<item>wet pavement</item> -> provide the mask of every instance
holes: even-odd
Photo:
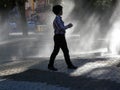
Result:
[[[120,62],[120,56],[101,54],[100,52],[96,52],[88,54],[74,54],[76,55],[71,54],[71,59],[74,64],[75,65],[79,67],[75,70],[69,70],[66,65],[62,54],[58,55],[55,62],[55,67],[59,70],[56,72],[51,71],[47,69],[49,58],[52,48],[48,48],[49,45],[53,46],[52,45],[47,37],[43,37],[40,35],[32,35],[34,36],[24,37],[20,37],[14,38],[13,36],[10,40],[1,42],[0,45],[0,52],[1,50],[0,57],[0,90],[120,90],[120,67],[116,67]],[[47,45],[45,41],[45,40],[48,40]],[[41,55],[39,58],[39,54]]]
[[[22,88],[22,90],[26,90],[28,89],[31,90],[120,90],[120,71],[119,73],[120,68],[115,66],[119,63],[119,59],[117,57],[115,61],[115,58],[85,58],[81,57],[77,58],[73,57],[72,58],[73,63],[78,66],[78,69],[74,70],[71,70],[67,69],[67,67],[64,61],[65,60],[58,57],[55,63],[55,65],[58,69],[59,70],[56,72],[47,70],[48,59],[50,58],[39,58],[33,57],[35,58],[28,58],[10,62],[2,65],[0,67],[0,71],[1,81],[0,88],[11,87],[11,89],[4,89],[7,90],[21,90],[19,87],[20,85]],[[16,85],[14,87],[14,85],[16,81]]]

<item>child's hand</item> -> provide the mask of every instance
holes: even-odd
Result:
[[[70,23],[68,24],[68,28],[70,28],[74,25],[71,23]]]

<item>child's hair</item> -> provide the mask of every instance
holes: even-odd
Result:
[[[52,10],[55,15],[58,15],[60,12],[60,10],[61,12],[63,7],[60,5],[56,5],[54,6],[53,6]]]

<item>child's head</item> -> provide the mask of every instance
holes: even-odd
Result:
[[[52,10],[55,15],[62,15],[62,8],[64,8],[60,5],[56,5],[52,7],[54,8]]]

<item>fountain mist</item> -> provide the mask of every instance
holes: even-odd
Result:
[[[119,49],[120,41],[118,38],[120,32],[119,29],[120,21],[119,16],[115,16],[120,14],[119,12],[119,8],[120,4],[118,3],[116,6],[118,7],[111,7],[110,9],[106,10],[93,9],[93,7],[89,5],[91,4],[86,4],[86,6],[81,6],[84,5],[84,4],[82,0],[81,0],[78,2],[74,1],[75,5],[75,6],[72,12],[70,13],[73,15],[70,15],[74,21],[75,22],[76,22],[75,26],[71,33],[69,34],[72,38],[70,40],[70,45],[71,53],[74,54],[78,54],[91,52],[96,53],[98,52],[102,54],[105,53],[112,52],[110,53],[114,54],[112,53],[117,54],[119,53]],[[77,36],[75,40],[73,37],[75,35]],[[74,44],[72,43],[75,42]],[[77,4],[78,3],[80,4]]]
[[[44,46],[42,46],[42,49],[40,46],[38,56],[44,56],[44,57],[48,56],[46,57],[50,56],[51,52],[52,52],[53,48],[54,45],[52,44],[54,44],[53,41],[54,30],[52,26],[52,21],[54,20],[55,16],[52,12],[53,11],[48,12],[49,14],[49,16],[47,16],[51,18],[48,18],[47,23],[48,28],[45,33],[46,34],[49,36],[47,39],[45,39],[46,44],[45,42]],[[63,11],[64,15],[63,13],[63,19],[67,21],[65,22],[69,21],[67,22],[73,22],[70,20],[73,20],[69,17],[68,17],[70,13],[71,13],[74,8],[74,2],[71,0],[66,0],[61,3],[63,7]],[[70,30],[67,31],[68,35],[67,35],[68,37],[70,32],[71,34],[74,29]],[[41,44],[42,44],[42,42],[38,43]],[[59,53],[60,56],[62,53]],[[47,37],[45,36],[47,35],[43,36],[43,37]],[[67,24],[69,23],[64,23]]]
[[[117,6],[110,20],[111,26],[112,24],[111,28],[108,33],[107,37],[106,37],[108,41],[109,48],[109,52],[113,54],[119,54],[120,50],[120,0],[117,4]]]
[[[65,22],[69,22],[73,23],[74,27],[68,30],[67,31],[66,35],[68,40],[68,45],[71,54],[76,54],[87,53],[93,51],[98,50],[102,48],[103,48],[101,52],[106,52],[106,45],[105,47],[106,43],[105,38],[102,38],[106,36],[106,33],[103,34],[102,31],[103,31],[106,30],[102,28],[104,28],[101,24],[102,21],[101,16],[90,10],[88,6],[87,9],[82,7],[83,1],[81,0],[79,0],[79,2],[72,0],[66,0],[62,2],[63,10],[63,20],[64,18]],[[51,37],[46,45],[45,44],[43,48],[40,48],[40,50],[39,55],[46,56],[50,56],[50,54],[52,51],[53,47],[53,43],[51,44],[54,31],[53,30],[51,21],[53,21],[54,17],[54,16],[51,12],[48,20],[49,32],[50,33],[49,36]],[[101,31],[101,29],[102,29],[104,30]],[[78,3],[80,4],[77,4]],[[44,48],[44,51],[43,49]]]
[[[120,26],[120,21],[119,14],[120,3],[118,3],[116,8],[113,10],[109,10],[109,11],[104,13],[104,12],[101,13],[92,9],[90,6],[90,4],[86,4],[86,7],[83,2],[85,0],[77,0],[79,1],[71,0],[65,0],[62,2],[63,10],[63,18],[65,22],[65,24],[68,24],[69,22],[73,23],[74,26],[66,32],[68,41],[68,46],[70,50],[70,54],[78,54],[85,53],[85,54],[93,52],[92,53],[100,52],[101,53],[110,51],[112,54],[119,54],[119,50],[120,42],[119,38],[120,30],[119,32]],[[47,17],[49,17],[47,21],[47,27],[44,31],[39,34],[42,34],[34,37],[36,39],[31,40],[30,38],[27,38],[27,42],[22,39],[21,38],[22,41],[17,44],[13,48],[13,45],[11,44],[13,52],[10,55],[11,57],[16,56],[21,57],[33,55],[34,56],[49,57],[52,52],[54,44],[53,41],[54,30],[52,26],[52,22],[55,16],[54,15],[51,11],[50,11]],[[1,31],[0,33],[1,37],[5,35]],[[9,49],[11,50],[11,47],[9,48],[10,44],[6,47]],[[6,53],[5,51],[5,55],[7,55]],[[8,31],[4,32],[7,33],[7,32]],[[1,57],[3,55],[2,53]]]

